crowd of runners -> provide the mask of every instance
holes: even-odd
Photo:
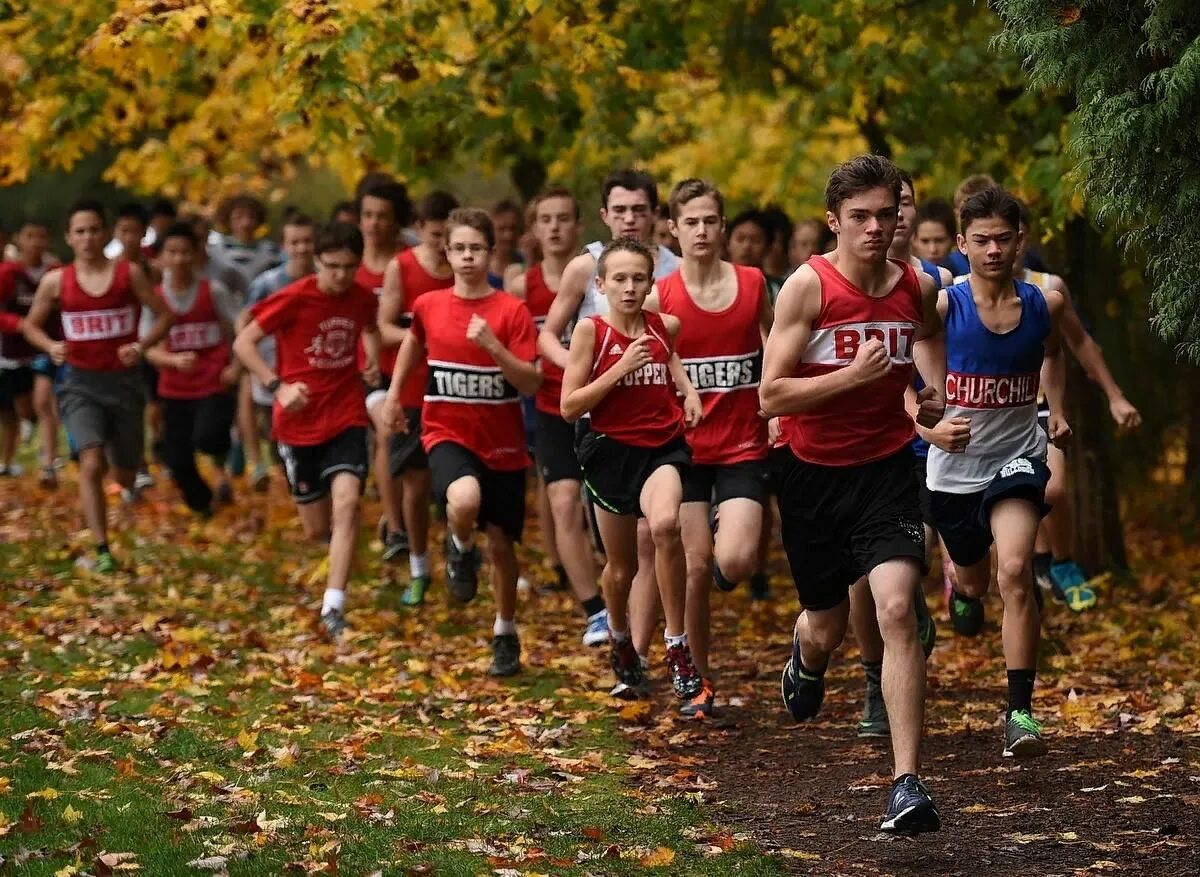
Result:
[[[617,699],[646,697],[652,641],[662,618],[666,672],[684,715],[703,720],[714,712],[709,601],[745,582],[753,599],[767,599],[767,547],[778,532],[801,606],[781,684],[782,702],[796,722],[819,714],[828,662],[852,624],[866,678],[861,737],[891,737],[896,772],[881,828],[908,835],[939,828],[939,814],[919,775],[926,662],[937,636],[922,585],[931,567],[942,569],[946,612],[956,634],[980,635],[988,586],[999,588],[1007,685],[1003,756],[1029,757],[1046,751],[1032,708],[1044,590],[1075,612],[1094,607],[1097,596],[1072,556],[1065,492],[1064,343],[1106,395],[1120,428],[1139,423],[1075,312],[1064,281],[1040,264],[1026,207],[984,175],[966,179],[949,202],[916,203],[912,180],[885,158],[865,154],[840,165],[827,180],[825,219],[795,224],[778,208],[748,210],[727,221],[723,194],[708,180],[684,179],[661,205],[656,181],[644,171],[620,170],[603,181],[598,215],[612,238],[580,246],[582,204],[564,187],[487,210],[461,206],[451,193],[431,190],[413,205],[404,184],[372,174],[326,223],[290,210],[282,219],[280,244],[259,235],[267,220],[262,204],[248,195],[227,200],[215,218],[177,214],[168,201],[122,206],[111,224],[101,203],[81,200],[64,216],[71,261],[60,266],[49,252],[49,224],[30,218],[18,228],[0,271],[0,472],[53,488],[69,470],[95,547],[78,561],[102,576],[120,569],[108,538],[106,474],[120,484],[122,502],[135,503],[156,460],[197,516],[235,502],[234,483],[262,491],[281,463],[306,538],[329,545],[319,625],[330,639],[342,638],[362,494],[371,481],[383,507],[377,530],[384,560],[409,564],[403,604],[416,610],[432,593],[431,512],[445,517],[444,584],[450,600],[470,602],[486,557],[495,604],[491,674],[520,672],[517,553],[532,495],[556,581],[579,601],[584,644],[608,647]],[[36,442],[39,470],[25,475],[13,459],[22,436]]]

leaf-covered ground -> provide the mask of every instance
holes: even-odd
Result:
[[[1004,693],[995,599],[981,640],[957,641],[945,626],[931,662],[927,773],[947,826],[941,834],[913,842],[884,839],[875,831],[888,777],[887,747],[862,744],[852,736],[862,684],[852,643],[835,661],[825,715],[799,729],[785,722],[776,691],[796,602],[787,576],[777,567],[771,602],[751,604],[743,591],[714,596],[719,716],[704,726],[677,718],[656,660],[654,703],[629,706],[610,701],[606,655],[579,644],[580,620],[565,595],[523,594],[519,614],[526,672],[502,683],[486,677],[492,605],[486,594],[469,607],[451,608],[439,583],[421,611],[397,608],[406,566],[382,566],[367,534],[377,506],[368,501],[349,615],[355,633],[336,650],[319,638],[312,624],[321,589],[320,552],[303,544],[281,482],[266,497],[242,492],[237,506],[200,525],[176,507],[170,487],[156,486],[133,512],[117,513],[116,551],[130,570],[108,580],[74,570],[71,559],[82,547],[72,485],[50,495],[12,479],[0,482],[0,874],[584,874],[971,873],[983,866],[1002,874],[1189,873],[1199,839],[1200,733],[1195,668],[1200,662],[1200,551],[1184,538],[1141,527],[1130,530],[1137,578],[1104,587],[1100,611],[1079,618],[1052,608],[1036,704],[1051,733],[1051,754],[1028,768],[1001,760],[998,721]],[[525,554],[531,578],[544,577],[531,524]]]

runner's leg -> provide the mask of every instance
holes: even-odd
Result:
[[[917,624],[913,604],[916,587],[920,579],[920,569],[917,562],[906,558],[897,558],[880,563],[868,575],[868,581],[875,600],[879,630],[884,642],[883,661],[883,693],[890,724],[894,763],[894,777],[918,773],[921,740],[923,735],[925,692],[925,659],[917,634]]]

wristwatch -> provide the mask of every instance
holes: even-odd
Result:
[[[273,396],[277,391],[283,382],[278,376],[267,384],[266,384],[266,388]]]

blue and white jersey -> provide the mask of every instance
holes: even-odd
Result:
[[[961,494],[982,491],[1005,466],[1020,456],[1045,459],[1047,439],[1037,422],[1037,401],[1045,340],[1051,330],[1049,311],[1042,290],[1031,284],[1014,279],[1014,288],[1023,308],[1018,326],[1001,335],[990,330],[980,321],[969,280],[946,288],[947,309],[944,321],[947,357],[946,416],[970,418],[971,440],[964,454],[949,454],[933,445],[928,451],[927,478],[929,490]]]
[[[921,270],[933,279],[936,289],[940,290],[942,286],[942,279],[939,267],[935,264],[923,259],[919,259]],[[919,434],[914,437],[911,445],[914,455],[919,458],[927,458],[930,445]],[[914,370],[913,385],[918,392],[923,389],[925,385],[919,374]]]
[[[602,291],[598,290],[597,275],[593,274],[579,307],[577,322],[590,316],[595,315],[605,316],[608,312],[608,302]],[[679,268],[679,259],[669,248],[658,245],[655,258],[654,279],[659,281]],[[587,245],[585,249],[598,262],[606,244],[600,240]]]

